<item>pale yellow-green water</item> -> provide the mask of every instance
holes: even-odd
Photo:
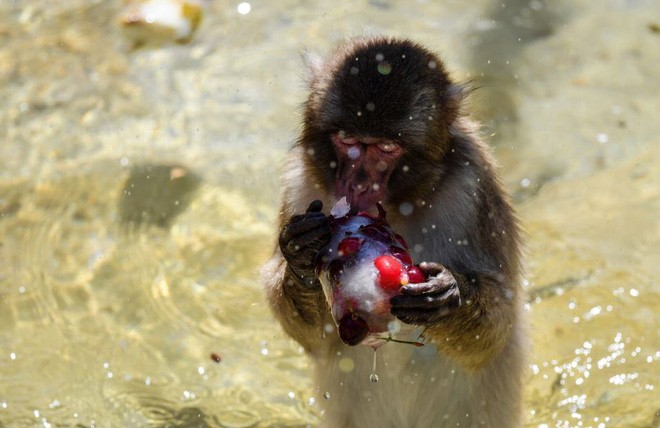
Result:
[[[483,86],[470,99],[494,146],[504,180],[514,198],[526,231],[532,348],[525,401],[529,427],[660,427],[660,336],[658,327],[660,258],[660,3],[654,0],[462,2],[364,0],[252,2],[249,14],[238,14],[238,2],[209,1],[200,29],[190,44],[132,49],[116,23],[123,1],[1,1],[0,6],[0,427],[67,426],[271,427],[316,425],[319,417],[317,402],[323,399],[308,377],[308,362],[297,345],[285,337],[265,305],[256,272],[272,249],[277,208],[279,164],[298,130],[305,85],[300,52],[312,48],[325,53],[338,39],[355,34],[391,34],[412,37],[442,54],[456,79]]]

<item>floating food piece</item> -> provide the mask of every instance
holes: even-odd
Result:
[[[214,352],[210,354],[210,359],[216,363],[220,363],[222,359],[220,355],[217,353]]]
[[[365,344],[369,346],[376,347],[392,340],[388,330],[395,318],[391,314],[389,301],[391,297],[399,293],[400,287],[409,283],[416,283],[425,281],[424,275],[413,263],[412,259],[406,249],[407,245],[401,236],[395,233],[386,220],[384,211],[379,204],[379,215],[375,216],[365,213],[349,214],[350,207],[343,198],[331,210],[330,225],[332,234],[330,243],[320,253],[316,268],[316,272],[321,282],[341,339],[349,345]]]
[[[203,16],[203,5],[201,0],[140,0],[130,2],[120,17],[120,23],[126,36],[133,41],[136,46],[148,44],[162,44],[170,42],[186,43],[190,41]]]

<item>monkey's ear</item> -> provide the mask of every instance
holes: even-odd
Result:
[[[310,83],[319,79],[322,73],[325,64],[322,56],[316,52],[306,50],[301,53],[303,61],[306,65],[305,70],[305,79]]]

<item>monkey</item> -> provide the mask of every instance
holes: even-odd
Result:
[[[313,64],[300,134],[283,163],[279,236],[272,256],[261,269],[261,278],[269,305],[284,331],[302,346],[313,362],[314,384],[321,410],[321,427],[473,427],[514,428],[522,425],[522,383],[527,343],[521,282],[522,264],[520,223],[497,175],[491,151],[479,135],[478,125],[463,108],[469,85],[454,82],[439,57],[416,42],[404,38],[362,37],[343,41],[325,61]],[[339,338],[313,265],[318,252],[329,240],[328,210],[343,196],[356,209],[372,213],[377,202],[383,206],[393,229],[409,243],[415,261],[428,278],[426,282],[405,285],[390,301],[392,315],[406,326],[417,328],[426,345],[422,347],[391,343],[378,349],[379,382],[371,382],[373,352],[365,346],[346,346]]]

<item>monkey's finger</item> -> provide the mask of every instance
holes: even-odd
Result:
[[[427,325],[437,321],[450,313],[450,309],[429,309],[423,310],[417,309],[397,308],[396,310],[393,308],[391,313],[403,322],[407,324],[420,325]]]
[[[433,262],[421,262],[418,266],[421,271],[428,277],[437,275],[442,272],[445,268],[442,264]]]
[[[315,200],[311,202],[306,211],[307,213],[316,212],[321,212],[321,211],[323,207],[323,203],[319,200]]]
[[[303,220],[306,216],[305,214],[297,214],[299,215],[295,215],[290,218],[288,223],[287,224],[287,225],[299,222]]]
[[[452,275],[440,274],[432,277],[431,276],[427,282],[408,284],[400,288],[401,294],[409,296],[418,296],[428,294],[441,294],[446,292],[451,289],[456,287],[456,282]]]
[[[286,244],[286,249],[291,253],[302,251],[310,247],[312,247],[314,253],[318,252],[319,248],[325,245],[330,236],[329,227],[327,230],[322,228],[317,228],[295,236],[290,239]]]
[[[326,217],[324,216],[326,215],[321,212],[308,211],[304,214],[300,214],[294,215],[290,218],[288,223],[287,224],[297,223],[311,217]]]
[[[432,296],[417,296],[413,297],[400,295],[391,298],[390,303],[392,307],[392,311],[402,309],[434,309],[437,305],[437,299]]]
[[[402,287],[401,287],[400,291],[405,295],[414,296],[421,295],[429,293],[433,293],[436,292],[437,285],[430,282],[424,282],[420,283],[408,284]]]
[[[404,308],[411,309],[436,309],[444,307],[452,308],[456,306],[453,290],[449,290],[443,294],[439,294],[420,296],[410,296],[400,295],[392,297],[390,301],[392,308],[400,309]]]
[[[313,213],[308,215],[303,219],[299,221],[287,224],[283,229],[281,234],[285,240],[287,240],[315,229],[329,230],[329,225],[327,217],[321,213]]]

